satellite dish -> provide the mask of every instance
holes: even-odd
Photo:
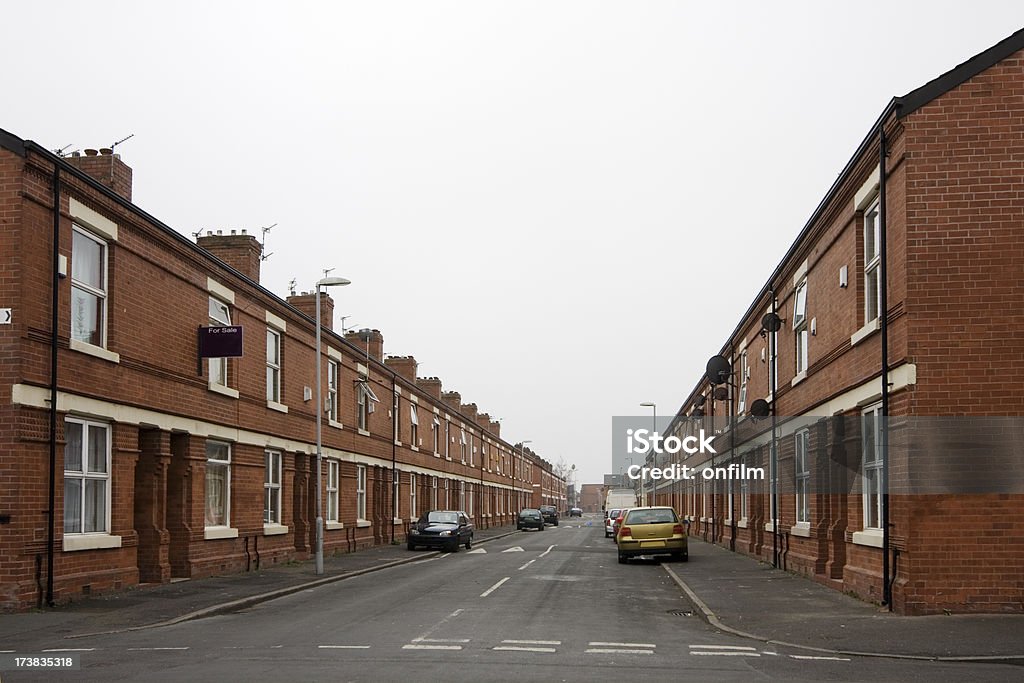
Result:
[[[767,417],[770,413],[770,405],[765,399],[756,399],[751,403],[750,410],[751,415],[758,418]]]
[[[699,407],[694,408],[690,415],[691,418],[703,418],[705,414],[703,409]]]
[[[693,406],[700,406],[704,404],[706,397],[702,394],[698,394],[693,401]]]
[[[776,332],[780,330],[782,326],[782,319],[776,314],[771,312],[764,315],[761,322],[763,329],[769,332]]]
[[[728,387],[724,386],[717,386],[714,390],[714,398],[717,400],[726,400],[729,395]]]
[[[709,359],[706,368],[706,375],[709,381],[713,384],[719,384],[727,381],[731,372],[731,367],[729,361],[721,355],[717,355]]]

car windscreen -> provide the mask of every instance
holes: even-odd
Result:
[[[537,510],[524,510],[520,512],[520,517],[527,518],[536,518],[540,516],[540,512]]]
[[[653,510],[634,510],[629,513],[623,522],[632,525],[675,523],[678,521],[674,511],[670,509],[657,509]]]
[[[458,524],[458,515],[454,512],[429,512],[426,521],[429,523],[441,523]]]

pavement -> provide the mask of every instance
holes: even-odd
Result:
[[[663,563],[664,567],[695,606],[695,612],[717,628],[739,636],[771,644],[794,647],[820,653],[952,661],[1010,661],[1024,665],[1024,615],[970,615],[896,616],[883,607],[867,603],[803,577],[771,566],[757,559],[690,537],[688,563]]]
[[[802,577],[772,567],[752,558],[690,537],[689,562],[665,562],[661,564],[694,605],[696,613],[721,631],[760,642],[821,653],[951,661],[1008,661],[1024,664],[1024,615],[951,615],[915,617],[899,616]],[[410,551],[402,543],[324,557],[324,575],[315,576],[313,561],[278,564],[250,572],[142,586],[113,594],[86,598],[55,608],[0,616],[0,648],[63,639],[72,648],[76,637],[157,627],[235,610],[324,584],[430,557],[437,552],[428,550]],[[475,545],[517,533],[513,525],[476,530]]]

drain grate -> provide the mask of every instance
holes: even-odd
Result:
[[[672,610],[668,610],[667,613],[672,616],[686,616],[688,617],[693,615],[693,611],[684,609],[674,609]]]

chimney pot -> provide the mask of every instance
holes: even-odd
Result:
[[[97,156],[98,152],[96,149],[84,149],[86,156]]]
[[[113,152],[112,148],[101,148],[99,151],[101,155],[105,155],[104,156],[113,154]]]

